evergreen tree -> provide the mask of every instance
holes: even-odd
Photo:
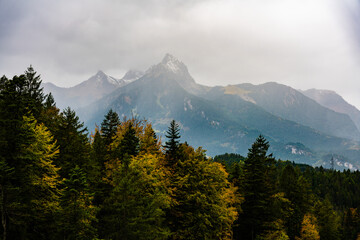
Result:
[[[309,183],[303,176],[299,176],[295,169],[292,165],[288,164],[283,170],[280,177],[280,190],[285,193],[285,197],[290,200],[293,211],[291,215],[285,220],[285,223],[287,230],[290,239],[294,239],[295,237],[300,235],[301,226],[303,217],[305,213],[309,211],[312,204],[312,196]]]
[[[171,239],[231,239],[231,228],[233,223],[237,216],[237,212],[234,206],[235,202],[235,188],[227,181],[228,175],[223,166],[206,158],[205,151],[200,148],[196,150],[186,144],[180,144],[179,149],[181,157],[170,177],[172,190],[173,205],[168,213],[168,222],[172,231],[172,235]]]
[[[114,166],[107,166],[110,171],[108,175],[113,175],[108,179],[113,188],[111,195],[105,200],[103,208],[104,220],[102,236],[108,239],[167,239],[169,232],[164,222],[165,218],[165,211],[169,206],[170,200],[164,171],[157,156],[149,154],[135,156],[129,161],[122,162],[120,166],[114,168]]]
[[[351,240],[356,239],[357,236],[360,231],[360,217],[358,211],[357,213],[357,209],[351,208],[349,208],[345,213],[345,214],[343,222],[343,230],[342,239],[347,239]]]
[[[130,163],[130,159],[132,156],[136,156],[139,152],[139,148],[140,144],[139,139],[136,135],[136,131],[132,124],[132,122],[129,122],[128,127],[127,127],[125,132],[121,139],[119,144],[115,150],[116,157],[121,161],[125,162],[126,166]]]
[[[41,83],[42,81],[40,77],[35,71],[31,65],[29,66],[25,72],[25,83],[23,91],[24,91],[26,100],[27,99],[32,99],[32,101],[28,102],[28,106],[32,113],[35,118],[38,119],[40,115],[43,108],[42,104],[45,100],[45,96],[43,92],[43,88],[41,87]]]
[[[107,153],[106,148],[104,141],[105,140],[101,137],[100,132],[98,129],[95,129],[95,133],[93,137],[93,141],[91,147],[92,158],[94,162],[93,164],[97,170],[96,171],[98,175],[97,178],[98,179],[104,171],[105,169],[105,162]]]
[[[106,147],[103,138],[102,138],[98,129],[95,129],[95,133],[93,137],[93,141],[91,147],[91,163],[92,167],[90,173],[89,172],[90,178],[90,182],[95,195],[94,196],[94,205],[98,206],[103,203],[104,200],[108,194],[110,190],[109,185],[104,182],[103,178],[105,174],[105,163],[108,159]]]
[[[46,96],[46,98],[44,104],[44,108],[46,109],[54,107],[56,107],[56,104],[53,96],[51,92]]]
[[[244,180],[243,185],[244,193],[244,202],[242,206],[243,213],[240,217],[241,221],[242,235],[245,239],[254,239],[262,234],[270,228],[271,224],[275,219],[271,208],[273,200],[272,196],[275,192],[274,177],[274,160],[271,155],[267,155],[267,151],[269,147],[269,144],[264,137],[260,135],[249,150],[248,155],[244,162]]]
[[[74,111],[67,107],[61,114],[58,129],[55,135],[56,139],[57,139],[60,151],[59,159],[56,164],[60,167],[60,176],[67,178],[70,171],[72,169],[77,165],[81,168],[86,172],[90,171],[91,167],[90,160],[90,146],[87,134],[87,130],[83,123],[79,121],[79,118]]]
[[[328,199],[326,197],[326,199],[322,201],[318,201],[315,205],[315,211],[314,211],[316,216],[319,228],[319,234],[321,239],[324,240],[339,240],[340,238],[340,234],[339,230],[340,226],[340,219],[336,212],[334,211],[333,207]]]
[[[24,116],[24,122],[22,129],[23,144],[18,156],[17,165],[14,167],[16,179],[15,181],[19,191],[14,203],[18,204],[12,213],[7,210],[7,214],[12,214],[10,218],[16,227],[12,229],[13,236],[22,236],[27,239],[50,239],[50,233],[56,229],[54,217],[58,207],[58,202],[59,192],[58,188],[59,182],[58,170],[53,163],[53,161],[58,153],[58,150],[52,137],[51,134],[43,124],[37,124],[37,121],[32,117],[28,117]]]
[[[72,240],[72,239],[81,240],[94,239],[96,236],[96,230],[93,225],[96,220],[96,208],[92,204],[92,196],[87,181],[86,175],[80,167],[75,165],[75,169],[70,170],[69,178],[64,180],[64,187],[62,191],[61,200],[60,222],[61,230],[59,234],[61,239],[65,239]]]
[[[105,118],[101,124],[101,134],[104,139],[105,145],[108,146],[113,142],[113,139],[116,134],[117,128],[120,123],[119,117],[118,114],[111,109],[110,109],[106,115],[105,114]]]
[[[45,124],[45,125],[50,131],[54,136],[58,131],[61,122],[61,118],[60,111],[56,106],[55,100],[54,99],[51,93],[49,93],[46,98],[44,103],[44,107],[39,118],[39,121]],[[55,135],[55,139],[57,140]]]
[[[166,154],[168,165],[169,167],[173,167],[177,160],[179,156],[178,157],[179,144],[180,134],[180,130],[179,125],[174,121],[176,120],[172,120],[168,129],[165,136],[169,139],[168,140],[165,144],[164,146],[166,150],[165,154]]]
[[[1,211],[3,227],[3,235],[10,239],[19,239],[30,238],[45,239],[45,235],[53,229],[54,225],[52,219],[53,211],[56,210],[57,198],[57,171],[52,162],[56,154],[56,149],[51,134],[44,125],[38,124],[34,117],[38,119],[43,109],[43,104],[44,96],[42,88],[40,88],[41,81],[39,76],[36,76],[36,73],[31,66],[24,74],[8,79],[4,76],[0,79],[0,160],[3,168],[1,171],[2,190]],[[47,229],[44,222],[48,223]]]

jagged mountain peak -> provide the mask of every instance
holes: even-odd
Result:
[[[181,72],[186,73],[188,73],[187,68],[184,63],[183,63],[177,59],[177,58],[172,55],[167,53],[163,59],[161,63],[162,65],[166,67],[166,69],[172,72],[177,73]]]
[[[190,74],[186,65],[182,62],[172,55],[167,53],[164,57],[161,62],[149,68],[146,72],[144,76],[147,79],[154,79],[161,78],[170,80],[174,80],[183,88],[187,91],[191,93],[195,93],[197,94],[204,91],[205,87],[197,84]]]
[[[106,76],[106,75],[102,70],[98,70],[98,71],[95,76],[101,76],[99,77]]]
[[[81,84],[89,82],[96,82],[98,84],[111,83],[109,84],[116,85],[120,85],[120,81],[117,79],[113,77],[109,76],[106,74],[101,70],[99,70],[96,74],[87,81],[86,81]]]
[[[145,73],[150,74],[154,74],[158,75],[160,73],[170,73],[178,75],[182,75],[191,78],[187,68],[185,64],[172,55],[167,53],[159,64],[154,65]]]
[[[122,79],[123,80],[127,81],[131,81],[141,78],[144,74],[144,72],[137,70],[131,70],[127,71]]]

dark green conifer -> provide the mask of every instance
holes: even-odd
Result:
[[[243,214],[240,216],[243,239],[250,239],[252,240],[269,230],[270,225],[275,220],[271,208],[273,199],[270,197],[275,193],[274,174],[274,160],[271,154],[267,155],[269,144],[264,137],[260,135],[249,150],[247,157],[244,162],[244,177],[243,190],[244,202],[242,206]]]
[[[168,140],[165,144],[164,146],[166,150],[165,154],[166,154],[167,159],[167,163],[169,167],[173,167],[177,160],[178,160],[179,156],[178,149],[179,151],[179,142],[181,142],[177,139],[180,139],[180,129],[179,124],[176,123],[175,120],[172,120],[168,129],[165,136],[169,139]]]
[[[80,122],[79,118],[73,110],[68,107],[61,113],[59,126],[57,131],[55,135],[60,151],[59,160],[56,162],[59,167],[61,167],[60,174],[63,177],[67,178],[70,171],[72,169],[77,165],[81,168],[86,172],[88,172],[91,166],[89,161],[90,155],[90,146],[87,133],[87,128],[85,127],[83,122]]]
[[[105,114],[105,118],[101,124],[101,134],[104,139],[104,142],[107,147],[113,142],[113,138],[116,134],[117,128],[120,123],[119,117],[117,113],[111,109],[110,109],[106,115]]]
[[[93,226],[94,222],[96,222],[96,208],[92,204],[93,197],[88,184],[86,175],[78,165],[69,171],[69,178],[64,181],[61,199],[60,224],[61,228],[60,235],[60,239],[77,239],[81,240],[94,239],[96,238],[96,230]]]

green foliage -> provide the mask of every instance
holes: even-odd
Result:
[[[105,118],[101,124],[101,134],[104,139],[104,142],[106,146],[110,146],[111,142],[112,144],[113,139],[116,134],[117,128],[120,123],[119,117],[118,114],[111,109],[110,109],[106,115],[105,114]]]
[[[58,150],[51,134],[43,124],[37,124],[37,121],[32,117],[28,117],[24,116],[24,123],[22,127],[22,136],[23,140],[22,147],[17,156],[17,163],[14,167],[14,181],[19,188],[15,199],[13,199],[12,205],[16,205],[14,212],[6,211],[11,217],[8,218],[12,220],[13,227],[17,227],[19,232],[40,239],[47,239],[47,234],[51,231],[55,229],[54,216],[58,208],[59,189],[58,188],[59,182],[58,170],[53,163],[58,153]]]
[[[166,134],[167,140],[163,150],[162,145],[151,124],[145,120],[131,119],[120,122],[116,113],[110,109],[101,126],[101,130],[96,129],[90,141],[86,130],[74,111],[69,108],[60,113],[51,94],[45,97],[40,86],[41,80],[31,66],[24,74],[8,80],[5,76],[0,79],[0,196],[1,233],[4,239],[92,239],[100,238],[111,239],[317,239],[351,240],[358,239],[360,232],[360,194],[360,171],[337,171],[280,161],[276,162],[272,156],[267,154],[269,144],[262,135],[257,138],[245,158],[237,154],[226,154],[215,157],[214,161],[205,155],[205,151],[200,148],[196,150],[186,143],[180,144],[180,126],[173,120]]]
[[[336,240],[340,239],[340,231],[339,233],[340,225],[340,219],[336,212],[334,210],[332,205],[328,199],[326,199],[322,201],[318,201],[315,205],[314,211],[318,222],[320,238],[323,240]]]
[[[285,219],[285,224],[289,237],[293,239],[300,234],[302,220],[305,213],[309,211],[311,206],[312,200],[313,198],[311,192],[310,185],[306,179],[302,176],[299,176],[299,174],[292,165],[289,164],[284,167],[280,176],[280,190],[284,193],[286,198],[290,200],[293,211],[289,217]]]
[[[69,178],[64,180],[61,198],[61,210],[59,211],[60,227],[61,228],[60,235],[60,239],[64,239],[73,240],[71,239],[81,240],[94,239],[96,236],[96,230],[93,225],[96,220],[96,208],[92,204],[92,197],[87,181],[86,175],[80,167],[76,166],[69,173]]]
[[[172,182],[174,206],[170,209],[169,216],[169,223],[173,232],[172,239],[231,239],[231,227],[237,216],[237,212],[233,205],[235,202],[235,190],[227,180],[228,175],[225,170],[219,163],[215,163],[206,158],[204,150],[200,148],[196,150],[185,144],[181,144],[179,150],[182,157],[175,167],[172,178]]]
[[[267,155],[267,151],[270,146],[263,136],[259,136],[250,149],[247,157],[244,162],[244,180],[243,185],[244,203],[242,204],[243,214],[240,216],[242,228],[242,235],[247,239],[252,239],[264,233],[269,227],[271,222],[275,221],[271,206],[272,206],[273,202],[272,196],[275,192],[274,173],[274,160],[271,155]]]
[[[351,208],[349,208],[345,213],[345,215],[343,221],[343,239],[347,239],[352,240],[359,239],[357,238],[360,231],[360,215],[357,209]]]
[[[89,165],[90,144],[89,143],[87,134],[87,130],[84,126],[84,124],[79,121],[79,118],[74,111],[67,107],[61,114],[58,129],[55,135],[58,143],[60,152],[59,157],[57,164],[60,168],[60,176],[67,178],[70,171],[72,169],[77,165],[85,171],[89,171],[90,166]]]
[[[104,237],[112,239],[167,239],[169,232],[164,223],[165,217],[165,211],[170,205],[170,200],[165,177],[165,171],[163,170],[158,157],[150,154],[145,154],[132,158],[128,166],[128,162],[123,162],[119,167],[107,166],[112,175],[110,182],[113,187],[109,197],[105,200],[103,208],[104,214],[104,229],[102,229]]]
[[[139,139],[136,135],[136,132],[131,122],[130,122],[116,149],[115,150],[116,157],[123,161],[127,161],[130,157],[135,156],[138,154],[140,145]]]
[[[177,157],[178,159],[179,140],[177,139],[180,139],[180,129],[179,124],[176,123],[175,120],[172,120],[168,129],[165,136],[169,139],[168,140],[165,144],[164,147],[166,150],[167,161],[169,166],[172,167],[173,167],[176,162]]]

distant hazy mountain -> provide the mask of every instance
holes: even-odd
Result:
[[[347,114],[353,121],[356,125],[359,130],[360,130],[360,111],[355,107],[347,102],[339,95],[336,92],[327,90],[310,89],[302,92],[305,95],[311,98],[320,104],[334,111],[341,113]]]
[[[152,67],[140,78],[127,85],[117,89],[111,93],[87,107],[81,109],[77,112],[86,122],[90,129],[94,129],[95,123],[100,124],[107,111],[111,108],[123,116],[136,116],[147,119],[152,122],[156,130],[161,134],[165,132],[171,120],[175,119],[181,125],[183,141],[187,141],[194,146],[204,146],[208,151],[209,155],[213,155],[228,152],[236,152],[245,155],[252,143],[259,134],[263,134],[270,142],[271,148],[276,157],[314,164],[320,161],[326,161],[323,156],[335,153],[347,160],[355,168],[359,168],[360,164],[356,156],[360,155],[358,142],[333,136],[330,134],[275,115],[257,103],[255,99],[248,99],[240,94],[234,94],[230,91],[242,91],[240,87],[228,89],[221,87],[209,88],[197,85],[188,72],[186,66],[171,55],[166,55],[162,62]],[[324,111],[329,111],[335,114],[334,116],[342,116],[320,106],[315,102],[307,99]],[[301,94],[302,98],[308,98]]]
[[[75,108],[83,107],[90,104],[115,90],[116,88],[124,86],[129,83],[137,79],[143,75],[143,73],[139,71],[128,71],[122,79],[117,79],[113,77],[106,75],[103,71],[98,71],[96,74],[87,80],[73,87],[67,88],[62,88],[55,85],[51,83],[43,83],[44,91],[47,93],[51,92],[56,100],[57,106],[62,109],[68,106]]]
[[[261,107],[271,113],[282,118],[293,121],[320,131],[326,134],[349,139],[360,140],[360,133],[354,123],[348,115],[331,110],[321,105],[293,88],[280,84],[271,82],[259,85],[246,84],[232,85],[218,89],[222,93],[228,95],[236,95],[244,100],[255,104]],[[210,98],[215,94],[209,94]]]

